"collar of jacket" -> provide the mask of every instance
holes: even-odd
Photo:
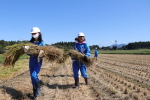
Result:
[[[86,43],[86,41],[82,41],[84,42],[77,42],[80,44]]]

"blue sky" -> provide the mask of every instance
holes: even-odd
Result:
[[[39,27],[41,30],[43,36],[43,40],[48,44],[50,44],[62,41],[67,42],[74,41],[74,38],[77,36],[78,32],[83,32],[85,35],[88,44],[91,45],[109,46],[113,44],[116,39],[118,44],[124,43],[127,44],[131,42],[146,41],[150,41],[150,0],[0,0],[0,40],[7,40],[5,41],[15,40],[15,41],[23,39],[24,40],[30,40],[31,36],[30,31],[32,27]]]

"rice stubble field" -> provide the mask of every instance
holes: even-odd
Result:
[[[87,68],[87,72],[89,76],[89,81],[90,85],[86,86],[83,78],[81,76],[80,79],[80,88],[75,90],[71,88],[74,86],[74,82],[72,68],[72,62],[73,61],[69,60],[64,64],[59,64],[43,62],[43,65],[41,70],[39,74],[39,77],[41,85],[41,96],[36,99],[39,100],[150,100],[150,56],[148,55],[130,55],[110,54],[100,54],[98,60],[95,64],[94,66],[90,67]],[[15,76],[4,81],[0,81],[0,100],[29,100],[32,95],[32,90],[31,81],[29,73],[29,70],[25,70],[19,74],[15,73],[17,74]],[[24,63],[23,66],[28,65],[28,63]]]

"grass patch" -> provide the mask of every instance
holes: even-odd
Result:
[[[20,70],[24,68],[27,68],[28,66],[26,62],[26,66],[25,64],[24,66],[25,62],[24,63],[20,62],[17,62],[16,66],[13,68],[9,67],[11,68],[4,69],[4,67],[0,67],[0,80],[4,80],[13,76],[13,74],[14,74]],[[20,59],[20,61],[21,61],[21,60]]]
[[[22,55],[16,63],[14,67],[15,68],[10,67],[6,68],[2,67],[0,67],[0,80],[4,80],[13,76],[13,74],[14,74],[20,70],[24,68],[27,68],[28,66],[28,62],[27,64],[28,60],[26,58],[30,57],[26,55]],[[0,57],[1,57],[1,56],[0,55]],[[3,58],[3,57],[2,56],[2,58]],[[2,61],[3,63],[3,60]]]
[[[3,63],[3,55],[0,55],[0,63]]]
[[[143,54],[147,55],[145,54],[149,55],[150,53],[150,49],[141,49],[137,50],[104,50],[106,51],[102,50],[99,50],[99,54]],[[94,50],[92,50],[93,55],[94,54]]]
[[[15,72],[21,69],[22,68],[13,68],[5,69],[2,67],[0,67],[0,79],[5,79],[12,76],[14,72]]]

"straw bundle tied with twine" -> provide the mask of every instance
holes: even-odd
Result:
[[[8,52],[7,51],[4,55],[4,63],[3,63],[5,67],[8,66],[13,66],[15,63],[19,58],[21,56],[24,54],[33,55],[38,57],[37,61],[38,60],[39,62],[39,58],[40,58],[44,56],[47,60],[52,62],[63,63],[67,60],[68,56],[66,54],[65,56],[63,50],[57,48],[52,46],[40,46],[30,43],[28,44],[18,44],[8,47],[8,49],[9,47]],[[43,56],[40,56],[39,54],[42,49],[43,53]],[[26,51],[25,53],[24,48],[26,46],[30,47],[26,50]]]
[[[84,54],[81,53],[73,49],[72,49],[68,51],[68,54],[73,58],[74,58],[80,62],[84,63],[87,67],[89,67],[93,65],[95,60],[95,59],[91,57],[87,57],[87,61],[84,60]]]

